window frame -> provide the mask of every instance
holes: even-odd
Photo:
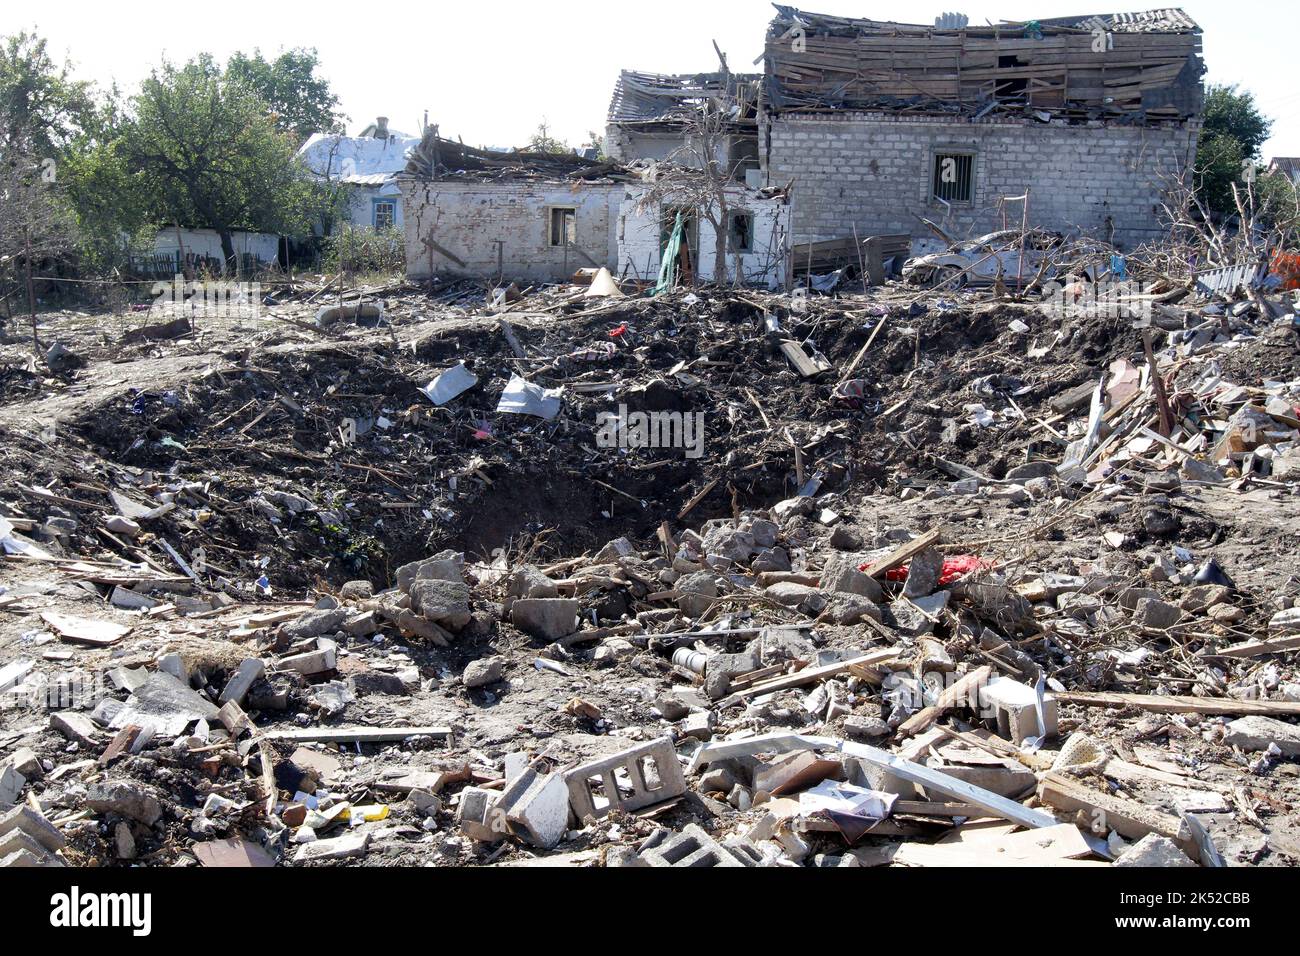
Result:
[[[546,220],[545,224],[547,243],[548,248],[556,249],[577,246],[577,215],[578,209],[576,205],[547,205],[546,210]],[[565,243],[563,234],[559,243],[555,241],[555,231],[556,221],[555,217],[557,213],[568,213],[572,225],[566,230],[562,228],[562,233],[571,233],[569,241]]]
[[[935,147],[932,152],[927,188],[929,205],[937,205],[970,206],[975,204],[976,190],[976,178],[978,155],[977,150],[967,147]],[[937,189],[942,160],[949,158],[967,158],[969,162],[969,171],[967,183],[966,198],[950,198],[942,196]]]
[[[391,206],[391,218],[387,228],[395,228],[397,225],[397,201],[395,197],[374,197],[372,200],[372,227],[377,231],[381,229],[379,222],[379,208],[383,205]]]
[[[728,233],[727,242],[728,251],[732,254],[747,255],[752,254],[755,250],[755,233],[756,217],[750,209],[739,209],[737,210],[729,210],[727,228]],[[740,249],[735,242],[736,237],[735,220],[739,217],[743,217],[748,220],[748,246]]]

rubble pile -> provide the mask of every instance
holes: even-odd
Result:
[[[1044,303],[888,288],[861,295],[804,299],[745,291],[598,300],[570,287],[497,296],[484,308],[388,301],[379,324],[283,322],[259,341],[114,365],[87,353],[88,366],[0,408],[6,434],[0,652],[0,865],[270,865],[367,864],[642,866],[1278,865],[1300,859],[1294,804],[1300,748],[1300,588],[1294,570],[1300,391],[1293,296],[1218,296],[1188,289],[1159,303],[1151,322],[1086,310],[1063,318]],[[676,442],[629,441],[635,413],[676,415]],[[56,410],[54,436],[19,426]],[[698,456],[684,422],[705,414]],[[307,301],[283,306],[285,319],[319,308]]]

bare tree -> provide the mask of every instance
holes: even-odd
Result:
[[[729,164],[728,157],[731,134],[732,104],[725,98],[710,98],[696,106],[686,106],[681,115],[685,143],[654,168],[649,186],[640,203],[642,208],[658,209],[683,208],[693,210],[713,227],[715,237],[714,282],[725,282],[728,237],[730,230],[728,189],[735,186],[734,175],[740,164]]]
[[[39,355],[41,345],[38,337],[34,270],[47,259],[65,254],[74,244],[75,226],[73,217],[57,191],[57,168],[52,157],[40,157],[24,141],[10,141],[0,145],[0,263],[10,266],[15,281],[24,286],[30,315],[33,346]]]

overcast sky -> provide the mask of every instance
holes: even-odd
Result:
[[[701,72],[719,68],[710,40],[716,40],[734,70],[753,70],[773,8],[761,0],[660,0],[653,4],[480,0],[460,3],[387,1],[372,5],[318,0],[309,4],[106,2],[99,0],[0,0],[0,34],[33,28],[73,61],[80,76],[130,91],[163,56],[180,61],[207,50],[223,61],[232,51],[259,48],[269,55],[296,46],[315,47],[354,132],[384,114],[396,130],[415,134],[425,113],[448,135],[474,145],[520,146],[545,118],[554,134],[576,145],[592,130],[602,130],[613,84],[621,68],[664,73]],[[1300,21],[1295,0],[1190,0],[1182,6],[1202,26],[1209,81],[1237,83],[1251,90],[1276,125],[1263,155],[1300,156],[1300,83],[1296,83],[1295,27]],[[974,22],[1045,18],[1143,7],[1075,0],[954,0],[905,4],[819,0],[806,8],[841,15],[929,23],[946,9],[964,13]]]

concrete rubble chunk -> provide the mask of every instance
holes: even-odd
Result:
[[[466,688],[472,689],[486,686],[500,681],[504,674],[505,659],[499,655],[470,662],[462,673],[462,682]]]
[[[1287,757],[1300,757],[1300,726],[1264,716],[1247,716],[1235,720],[1228,724],[1224,742],[1248,752],[1268,751],[1274,745]]]
[[[1114,865],[1120,867],[1165,868],[1197,867],[1196,863],[1188,857],[1176,843],[1167,837],[1150,832],[1128,848],[1115,860]]]
[[[111,780],[91,785],[88,789],[85,803],[88,808],[98,813],[109,813],[152,826],[162,817],[162,805],[151,789],[143,785],[121,780]]]
[[[468,585],[460,581],[452,581],[436,578],[418,578],[410,585],[411,610],[429,620],[453,632],[458,632],[468,625],[472,617],[470,605],[472,593]]]
[[[522,565],[513,570],[509,578],[504,609],[509,610],[516,599],[545,598],[555,598],[559,596],[559,591],[555,582],[536,567],[529,565]]]
[[[514,627],[534,637],[549,641],[554,641],[574,633],[578,626],[577,619],[580,609],[580,602],[574,599],[560,598],[532,598],[515,600],[511,612],[511,620]]]
[[[0,767],[0,809],[4,809],[12,806],[18,802],[27,783],[27,777],[12,766],[7,764]]]
[[[860,570],[860,566],[866,561],[862,554],[836,554],[828,560],[821,574],[820,586],[823,591],[831,593],[842,592],[861,596],[874,603],[878,604],[884,600],[884,593],[880,584],[874,579]]]
[[[1133,614],[1133,620],[1139,626],[1149,631],[1166,631],[1176,626],[1182,617],[1183,611],[1175,605],[1156,599],[1144,598],[1139,600]]]
[[[317,610],[309,611],[297,620],[284,625],[284,634],[291,643],[335,633],[341,628],[348,615],[346,611],[340,608],[328,610]]]
[[[59,711],[50,715],[50,726],[65,737],[83,746],[95,746],[99,740],[101,735],[91,718],[85,714],[75,711]]]
[[[929,548],[916,555],[909,564],[903,592],[904,596],[910,599],[927,597],[935,591],[938,585],[944,562],[943,554],[935,548]]]
[[[779,582],[769,586],[765,591],[766,596],[785,606],[797,609],[811,616],[816,616],[824,610],[827,604],[827,598],[816,588],[791,582]]]
[[[263,660],[256,658],[248,658],[241,662],[235,672],[228,680],[219,699],[219,703],[224,704],[231,702],[242,705],[247,695],[254,684],[265,676],[266,669]]]
[[[464,583],[463,574],[464,556],[456,552],[446,551],[425,559],[404,565],[397,570],[395,577],[397,587],[401,592],[409,593],[412,585],[417,580],[441,580],[453,583]]]

